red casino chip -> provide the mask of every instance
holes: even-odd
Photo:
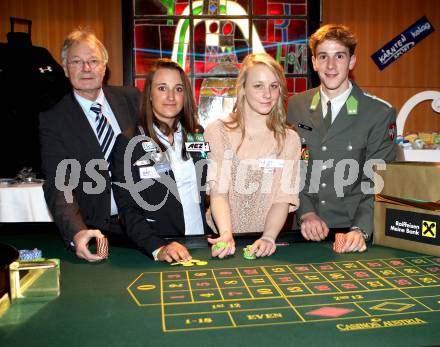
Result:
[[[342,253],[342,250],[345,244],[346,240],[346,234],[342,233],[336,233],[335,236],[335,241],[333,245],[333,250],[338,253]]]
[[[107,259],[108,257],[108,241],[106,237],[102,236],[103,237],[98,237],[96,238],[97,250],[97,255],[103,258],[103,259]]]

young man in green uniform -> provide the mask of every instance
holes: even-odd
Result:
[[[300,207],[297,212],[297,218],[300,222],[302,235],[308,240],[319,241],[326,238],[330,228],[350,228],[342,252],[366,251],[366,241],[371,237],[373,230],[372,164],[378,160],[389,161],[395,159],[395,147],[394,142],[396,113],[393,107],[384,101],[363,92],[349,77],[349,73],[354,67],[356,62],[355,49],[357,42],[353,34],[346,26],[330,24],[319,28],[310,38],[309,43],[312,53],[313,68],[318,74],[321,82],[320,86],[292,97],[289,101],[288,120],[298,129],[303,145],[303,157],[308,157],[308,161],[304,186],[300,193]]]

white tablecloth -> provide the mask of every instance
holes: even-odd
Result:
[[[45,202],[44,195],[41,183],[31,183],[29,184],[24,184],[4,185],[0,184],[0,222],[49,222],[53,221],[50,213]]]

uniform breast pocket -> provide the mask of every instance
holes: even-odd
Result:
[[[309,129],[311,130],[307,130],[299,128],[298,130],[302,144],[307,144],[308,146],[319,145],[320,143],[320,138],[316,132],[312,131],[312,128]]]

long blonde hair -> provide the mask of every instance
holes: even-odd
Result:
[[[245,136],[244,104],[245,106],[245,86],[247,79],[249,69],[258,64],[266,65],[272,71],[276,78],[280,89],[280,95],[276,103],[266,119],[266,125],[268,129],[272,131],[277,144],[278,153],[282,152],[286,136],[286,129],[290,128],[287,122],[287,103],[288,93],[283,69],[277,61],[273,57],[266,53],[254,53],[248,55],[244,60],[241,66],[239,74],[237,78],[236,86],[237,98],[232,113],[230,114],[231,120],[223,122],[228,129],[233,129],[240,128],[241,132],[241,141],[237,149],[237,153],[242,144]]]

